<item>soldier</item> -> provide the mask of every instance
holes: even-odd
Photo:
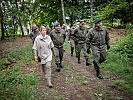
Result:
[[[39,30],[37,26],[35,25],[33,25],[32,30],[31,28],[30,35],[29,33],[31,40],[32,38],[33,45],[35,40],[35,39],[39,34]]]
[[[50,35],[51,29],[47,24],[46,30],[47,28],[47,30],[46,34],[49,35]]]
[[[68,38],[68,43],[70,43],[71,49],[71,56],[73,56],[73,52],[75,47],[74,36],[74,31],[76,28],[77,27],[76,24],[73,24],[73,25],[69,31]],[[76,53],[76,50],[75,51]]]
[[[62,28],[65,32],[67,36],[68,33],[68,30],[66,25],[64,23],[61,27],[61,30]]]
[[[51,82],[51,65],[52,57],[52,53],[51,49],[53,50],[54,45],[52,41],[50,36],[46,35],[46,28],[43,26],[41,26],[40,29],[40,36],[39,34],[36,38],[32,49],[34,50],[34,55],[35,61],[38,61],[38,57],[40,60],[42,65],[42,69],[45,74],[46,72],[45,78],[47,79],[48,85],[50,88],[53,86]]]
[[[86,36],[88,32],[87,27],[86,29],[85,24],[83,20],[81,20],[79,24],[79,26],[76,30],[75,28],[74,35],[74,39],[76,47],[78,60],[79,65],[81,63],[80,58],[80,53],[83,47],[84,52],[83,50],[84,53],[84,56],[86,60],[86,65],[91,65],[91,63],[87,60],[89,60],[86,46]]]
[[[64,49],[63,51],[63,46],[65,41],[66,35],[64,30],[62,29],[61,28],[59,21],[58,23],[57,21],[54,25],[55,29],[52,30],[50,34],[50,35],[55,47],[54,47],[55,61],[55,62],[57,66],[57,71],[59,72],[63,66],[62,65],[63,53]]]
[[[105,46],[107,46],[107,49],[110,49],[109,38],[109,34],[105,26],[102,26],[101,20],[102,19],[99,18],[95,19],[94,24],[95,24],[93,28],[90,29],[88,34],[87,36],[87,40],[88,46],[89,44],[92,50],[94,61],[93,60],[94,67],[96,71],[96,75],[99,79],[103,79],[102,75],[100,71],[100,64],[106,60],[106,50]]]

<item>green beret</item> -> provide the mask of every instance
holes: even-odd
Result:
[[[60,23],[59,22],[55,22],[54,25],[54,27],[56,27],[60,25]]]
[[[94,24],[96,24],[102,21],[102,19],[101,18],[97,18],[94,20]]]

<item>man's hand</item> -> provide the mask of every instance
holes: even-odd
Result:
[[[38,57],[35,56],[34,59],[37,63],[38,61]]]

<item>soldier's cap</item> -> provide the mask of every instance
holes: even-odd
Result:
[[[94,24],[96,24],[102,21],[102,19],[101,18],[97,18],[94,20]]]
[[[60,25],[60,23],[59,22],[55,22],[54,25],[54,27],[56,27]]]

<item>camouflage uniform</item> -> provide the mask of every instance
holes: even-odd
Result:
[[[88,61],[88,55],[86,45],[86,36],[88,32],[87,28],[85,27],[80,28],[82,27],[77,27],[79,28],[75,29],[74,34],[74,39],[76,46],[75,47],[77,51],[78,61],[79,65],[81,63],[80,60],[80,53],[82,48],[83,48],[84,56],[86,60],[86,65],[90,65],[90,63]]]
[[[68,41],[70,41],[71,51],[71,56],[73,56],[73,52],[75,47],[74,36],[74,31],[76,28],[76,26],[74,24],[69,31],[68,37]],[[76,50],[75,51],[76,53]]]
[[[61,29],[62,30],[57,31],[56,29],[53,29],[50,34],[52,40],[54,44],[54,50],[55,58],[55,62],[57,66],[57,71],[60,71],[60,69],[62,66],[63,52],[63,45],[65,41],[66,36],[65,31]]]
[[[99,77],[100,73],[100,63],[101,63],[106,60],[106,46],[107,44],[107,49],[111,48],[110,47],[109,40],[109,33],[107,31],[106,27],[102,26],[101,27],[97,28],[99,27],[94,27],[90,29],[88,34],[87,37],[87,42],[90,47],[91,47],[94,59],[93,63],[94,65],[94,67],[97,73],[97,77],[100,78],[98,77],[102,78],[100,75]]]

